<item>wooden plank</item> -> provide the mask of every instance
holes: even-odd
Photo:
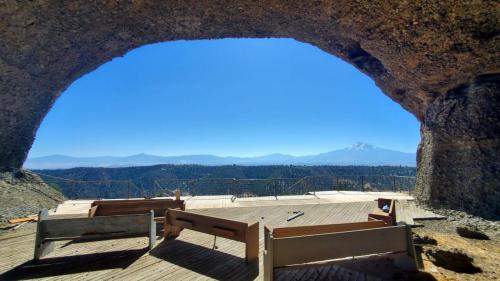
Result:
[[[269,228],[268,228],[265,224],[263,228],[264,230],[264,250],[267,250],[268,249],[268,245],[267,244],[270,236],[269,236],[271,232]]]
[[[175,221],[175,225],[177,225],[184,228],[188,228],[193,227],[193,221],[181,218],[176,218]]]
[[[212,229],[214,235],[224,237],[235,237],[236,235],[235,231],[231,229],[221,228],[223,227],[214,226]]]
[[[110,204],[108,205],[125,204],[129,203],[131,204],[140,203],[161,202],[168,202],[175,201],[174,199],[170,198],[162,198],[160,199],[120,199],[100,200],[96,200],[91,203],[91,206],[101,205],[105,205]]]
[[[394,225],[394,218],[388,215],[384,214],[380,215],[380,214],[369,213],[371,214],[368,214],[368,217],[377,220],[384,221],[386,225],[390,226]]]
[[[157,224],[164,224],[165,222],[165,217],[155,217],[154,219]]]
[[[246,241],[245,235],[248,224],[243,222],[231,220],[215,217],[202,215],[185,211],[169,209],[167,213],[167,220],[170,224],[179,226],[197,231],[230,239],[242,242]],[[214,227],[232,231],[235,233],[230,235],[219,231],[214,231]],[[179,221],[186,221],[191,223],[189,224],[179,224]]]
[[[246,237],[246,250],[245,248],[246,253],[245,256],[247,264],[248,263],[258,262],[259,254],[259,223],[257,222],[253,224],[248,226],[245,237]]]
[[[149,214],[140,214],[136,215],[112,216],[88,218],[79,218],[57,219],[43,220],[41,224],[40,224],[42,236],[44,238],[75,237],[81,237],[86,235],[107,234],[118,233],[124,236],[128,235],[143,234],[149,233]]]
[[[89,211],[88,217],[90,218],[94,217],[99,206],[94,206],[90,208]]]
[[[132,238],[140,237],[145,236],[145,233],[135,234],[124,234],[120,232],[118,233],[112,233],[92,234],[88,234],[77,236],[64,236],[48,238],[43,238],[44,242],[63,241],[71,240],[78,241],[83,241],[87,240],[94,241],[111,240],[113,239]]]
[[[391,200],[390,203],[389,214],[394,218],[396,218],[396,207],[395,209],[396,200]]]
[[[31,216],[20,218],[12,219],[7,221],[11,224],[16,224],[25,222],[36,221],[37,219],[37,215],[31,215]]]
[[[329,233],[349,231],[364,229],[376,228],[385,227],[385,222],[377,220],[371,220],[373,221],[338,224],[313,225],[307,226],[286,227],[276,228],[273,229],[273,238],[280,238],[296,236],[312,235]]]
[[[98,206],[98,208],[95,213],[95,216],[110,216],[117,215],[140,214],[149,213],[149,210],[154,210],[156,215],[160,217],[164,216],[165,212],[170,208],[179,209],[184,209],[185,205],[183,200],[178,201],[170,199],[151,199],[149,200],[120,200],[98,201],[94,201],[92,204],[93,207]]]
[[[403,226],[377,228],[366,230],[361,230],[324,234],[310,236],[279,238],[274,239],[274,256],[273,261],[275,267],[319,261],[332,259],[381,253],[400,252],[407,252],[407,239],[406,228]]]
[[[265,244],[267,245],[263,253],[264,262],[263,267],[263,275],[264,281],[272,281],[274,278],[274,266],[275,268],[274,259],[274,245],[272,237],[273,236],[267,235],[265,237],[266,240]]]

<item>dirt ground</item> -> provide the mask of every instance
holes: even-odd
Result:
[[[456,231],[456,226],[461,226],[463,222],[452,217],[446,220],[434,220],[420,221],[424,226],[414,228],[413,232],[419,236],[427,238],[431,241],[416,246],[421,255],[424,268],[423,270],[431,275],[437,280],[441,281],[462,280],[499,280],[500,276],[500,233],[498,229],[499,222],[495,222],[483,221],[479,229],[491,239],[487,240],[481,240],[461,237]],[[433,241],[437,245],[431,245]],[[485,224],[490,227],[484,227]]]

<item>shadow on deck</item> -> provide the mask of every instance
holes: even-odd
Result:
[[[87,254],[75,256],[68,256],[49,258],[45,258],[38,261],[31,260],[19,265],[12,269],[0,275],[0,280],[19,280],[32,279],[80,273],[110,269],[126,268],[137,260],[147,252],[147,248],[141,249],[117,251],[103,253]]]
[[[180,240],[169,239],[163,241],[149,253],[150,255],[191,271],[218,280],[250,280],[254,280],[259,274],[259,263],[255,262],[247,265],[244,258],[236,256],[219,251]]]

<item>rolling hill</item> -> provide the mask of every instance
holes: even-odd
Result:
[[[318,165],[366,165],[375,166],[379,165],[398,166],[416,166],[416,158],[415,153],[407,153],[378,147],[368,144],[359,142],[347,148],[314,155],[302,156],[296,156],[276,153],[263,156],[251,157],[223,157],[212,155],[159,156],[144,154],[140,154],[122,157],[107,156],[95,157],[75,157],[63,155],[53,155],[34,158],[30,158],[25,162],[24,167],[30,169],[65,169],[77,167],[119,167],[146,166],[162,164],[168,164],[181,165],[192,164],[212,166],[227,165],[305,165],[309,166]]]

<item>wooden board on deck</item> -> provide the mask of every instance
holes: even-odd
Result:
[[[418,220],[431,219],[445,219],[446,217],[431,212],[418,207],[414,201],[406,200],[398,200],[396,203],[396,223],[399,224],[415,225],[419,225]]]

